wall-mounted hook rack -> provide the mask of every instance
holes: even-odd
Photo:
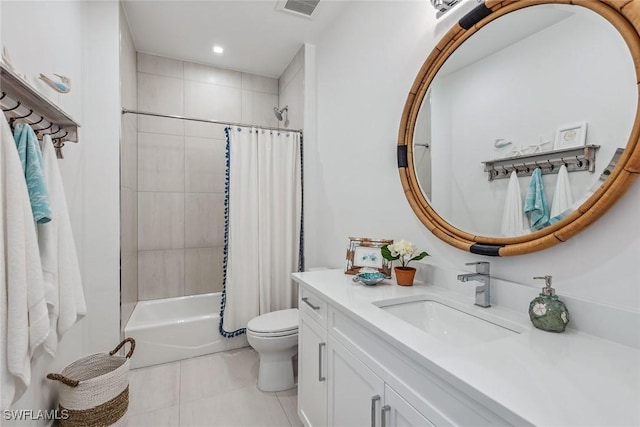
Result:
[[[61,148],[65,141],[78,142],[78,130],[80,124],[55,104],[41,94],[38,90],[7,67],[4,63],[0,62],[0,85],[2,93],[0,100],[0,107],[7,118],[13,122],[21,120],[29,124],[40,138],[47,134],[51,135],[52,139],[58,140],[58,146],[56,150],[58,158],[62,158]],[[61,136],[53,135],[62,132],[66,132]]]
[[[516,171],[518,177],[525,176],[530,176],[536,168],[540,168],[543,174],[557,174],[562,164],[567,167],[568,172],[584,171],[595,172],[596,151],[601,146],[592,144],[584,146],[549,151],[532,154],[510,157],[485,161],[481,162],[485,165],[484,171],[488,173],[488,180],[509,178],[512,171]]]

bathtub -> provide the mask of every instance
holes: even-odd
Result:
[[[221,293],[206,294],[138,302],[124,330],[125,336],[134,338],[136,342],[135,352],[131,360],[131,369],[175,361],[208,354],[248,346],[245,334],[232,338],[224,338],[218,333],[219,314]]]

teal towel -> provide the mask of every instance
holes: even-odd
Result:
[[[542,178],[541,169],[537,167],[532,174],[525,200],[524,212],[527,214],[530,223],[531,229],[537,231],[549,225],[549,207],[546,198]]]
[[[15,129],[14,134],[14,138],[24,173],[30,200],[34,221],[41,224],[51,221],[51,211],[49,195],[44,176],[42,155],[36,135],[32,128],[25,124],[18,124]]]

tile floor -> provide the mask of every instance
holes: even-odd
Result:
[[[272,393],[262,392],[256,387],[259,363],[258,354],[250,347],[223,352],[166,364],[132,370],[130,376],[130,386],[129,427],[247,427],[251,426],[299,427],[303,425],[297,415],[297,389]]]

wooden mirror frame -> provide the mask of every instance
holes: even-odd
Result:
[[[441,39],[428,57],[417,75],[406,101],[399,129],[397,152],[398,166],[402,186],[410,205],[418,217],[433,234],[450,245],[472,253],[490,256],[508,256],[525,254],[545,249],[567,240],[581,231],[604,214],[631,185],[640,172],[640,92],[634,123],[629,140],[621,157],[610,175],[590,197],[577,209],[561,221],[536,232],[516,237],[487,237],[469,233],[454,227],[437,214],[421,190],[413,163],[413,145],[414,129],[419,111],[428,89],[440,68],[457,48],[486,24],[510,12],[532,6],[544,4],[570,4],[587,8],[599,14],[616,28],[625,41],[631,53],[636,73],[636,83],[640,83],[640,0],[487,0],[466,15]]]

